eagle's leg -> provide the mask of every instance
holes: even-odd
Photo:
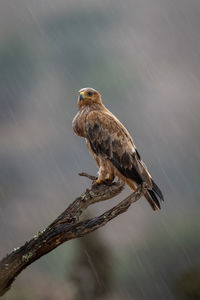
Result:
[[[114,179],[114,171],[112,166],[109,161],[105,160],[101,160],[100,163],[98,174],[98,178],[95,182],[95,184],[99,184],[103,183],[107,184],[111,184]]]

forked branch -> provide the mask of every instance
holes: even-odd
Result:
[[[79,217],[85,209],[92,204],[112,198],[117,195],[123,190],[124,185],[121,181],[112,183],[111,185],[92,185],[92,188],[88,189],[79,197],[74,200],[63,213],[44,230],[40,232],[22,246],[14,250],[0,261],[0,296],[4,295],[11,285],[17,275],[24,269],[42,256],[51,251],[66,241],[84,236],[93,231],[103,226],[111,220],[127,210],[132,203],[138,200],[141,196],[141,188],[139,188],[133,193],[123,200],[118,204],[101,215],[84,221],[79,221]],[[85,176],[92,180],[96,177],[81,172],[80,176]]]

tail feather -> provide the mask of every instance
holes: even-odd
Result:
[[[144,194],[145,197],[151,206],[153,210],[156,210],[161,208],[159,199],[160,200],[164,201],[164,199],[163,195],[161,191],[154,181],[152,179],[152,189],[148,189]]]
[[[157,196],[163,201],[164,201],[164,198],[162,193],[160,189],[152,179],[152,189],[154,193],[156,193]]]
[[[160,205],[160,203],[156,195],[153,190],[147,190],[144,194],[145,197],[151,206],[153,210],[157,210],[161,208]]]

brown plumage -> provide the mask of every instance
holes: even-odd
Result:
[[[160,208],[159,199],[163,200],[163,196],[161,191],[151,177],[137,150],[129,133],[127,130],[113,114],[103,105],[100,94],[95,90],[91,88],[84,88],[79,91],[78,104],[79,110],[72,123],[73,129],[77,135],[85,138],[88,149],[94,158],[99,168],[98,175],[97,184],[104,182],[112,182],[115,176],[119,177],[123,181],[134,191],[135,191],[139,184],[145,186],[143,193],[153,210]]]

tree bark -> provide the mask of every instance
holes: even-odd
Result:
[[[11,286],[17,275],[24,269],[42,256],[51,251],[66,241],[84,236],[93,231],[105,225],[111,220],[127,210],[132,203],[138,200],[141,196],[141,186],[133,193],[123,200],[118,204],[101,215],[84,221],[79,222],[79,217],[85,209],[92,204],[109,199],[119,194],[123,190],[124,186],[123,182],[117,181],[108,186],[104,184],[98,185],[94,185],[89,189],[88,189],[79,197],[75,199],[61,215],[56,218],[45,230],[39,232],[29,241],[22,246],[14,250],[0,261],[0,296],[4,295]],[[93,180],[96,178],[85,173],[81,173],[80,176],[85,176]]]

